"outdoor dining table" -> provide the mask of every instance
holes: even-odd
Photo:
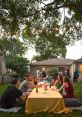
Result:
[[[46,112],[50,112],[59,113],[65,112],[66,113],[70,111],[70,109],[65,107],[64,102],[64,100],[60,93],[56,91],[54,91],[49,88],[48,89],[47,91],[44,91],[43,88],[39,88],[38,91],[38,93],[36,93],[36,90],[35,87],[28,97],[26,101],[25,112],[31,114],[29,113],[33,113],[44,112],[42,111]]]

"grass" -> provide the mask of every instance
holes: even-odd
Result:
[[[5,89],[8,85],[8,83],[3,83],[5,84],[0,84],[0,96],[2,94]]]
[[[82,100],[81,98],[82,98],[81,96],[82,92],[82,82],[78,83],[75,83],[73,84],[74,88],[74,94],[77,99]]]
[[[13,117],[81,117],[82,115],[82,110],[78,111],[74,111],[66,114],[65,113],[59,114],[50,113],[46,112],[42,112],[35,114],[28,114],[23,111],[25,110],[23,110],[17,113],[8,113],[0,112],[0,117],[10,117],[8,116]],[[78,97],[76,98],[80,99],[80,94],[82,91],[82,83],[74,83],[75,97]],[[0,85],[0,95],[1,95],[7,86],[9,84],[5,83],[4,85]]]

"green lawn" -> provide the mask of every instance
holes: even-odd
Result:
[[[0,96],[2,94],[5,89],[8,85],[8,83],[4,83],[6,84],[0,84]]]
[[[78,111],[74,111],[66,114],[65,113],[61,114],[57,114],[45,112],[43,112],[35,114],[28,114],[23,111],[25,110],[23,110],[17,113],[8,113],[0,112],[0,117],[10,117],[8,116],[13,117],[81,117],[82,115],[82,110]],[[82,83],[74,83],[75,94],[75,98],[76,97],[79,99],[81,99],[80,96],[81,91],[82,93]],[[0,85],[0,96],[4,90],[7,86],[9,84],[3,84],[5,85]]]

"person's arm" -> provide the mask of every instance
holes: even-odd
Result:
[[[28,96],[29,96],[30,92],[25,92],[21,93],[21,95],[17,98],[24,103],[25,103]]]
[[[26,96],[21,95],[19,98],[19,100],[23,102],[24,103],[25,103],[26,97]]]
[[[16,92],[15,90],[17,98],[22,102],[25,103],[26,97],[29,95],[22,95],[24,94],[20,91],[22,90],[16,89]]]
[[[20,84],[19,89],[22,90],[23,86],[27,83],[24,81]]]
[[[57,90],[60,92],[65,86],[65,83],[63,83],[61,87],[59,87],[61,88]]]
[[[65,83],[63,83],[61,87],[59,88],[61,89],[54,88],[53,90],[60,92],[65,86]]]
[[[54,83],[54,86],[57,86],[55,85],[59,82],[58,81],[57,79]]]

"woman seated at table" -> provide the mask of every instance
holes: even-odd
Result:
[[[63,92],[62,95],[64,99],[65,105],[65,106],[72,107],[77,107],[81,106],[81,102],[74,98],[74,90],[73,86],[70,81],[69,77],[66,76],[64,79],[64,81],[62,85],[59,89],[57,89],[55,90],[60,92],[63,88]]]
[[[51,81],[51,86],[53,86],[54,85],[56,80],[57,80],[58,76],[58,72],[57,74],[55,74]]]
[[[54,87],[55,85],[57,89],[61,89],[60,88],[63,84],[63,76],[62,75],[58,75],[56,80],[54,84]],[[62,94],[62,88],[59,92]]]
[[[53,86],[55,86],[55,88],[60,89],[61,85],[62,87],[63,81],[63,76],[58,74],[53,78],[55,78],[53,82]],[[63,90],[61,89],[59,92],[62,94]]]
[[[72,83],[70,81],[69,77],[67,75],[64,79],[64,81],[62,85],[59,90],[60,92],[63,88],[63,93],[62,94],[63,98],[73,98],[74,96],[74,89]]]

